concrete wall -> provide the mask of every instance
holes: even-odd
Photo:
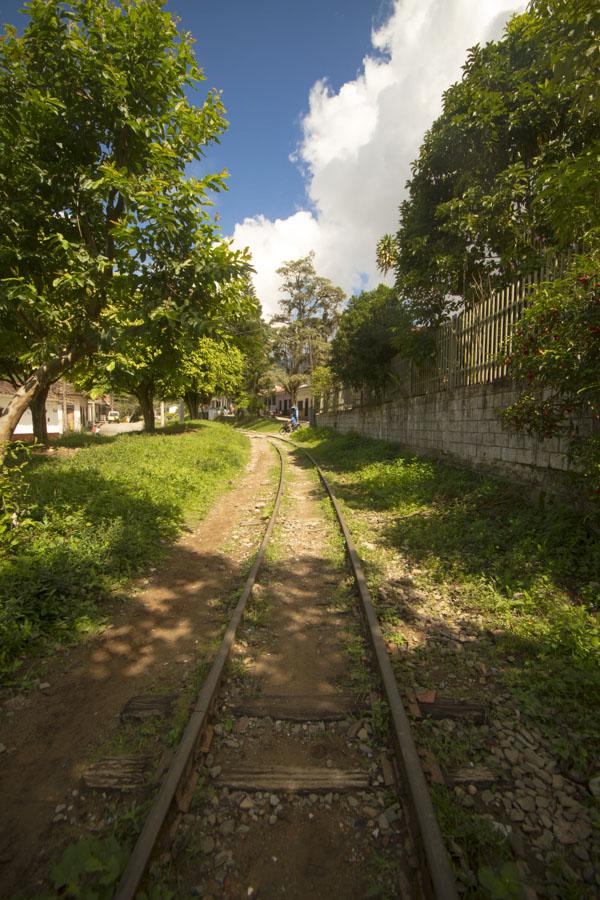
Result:
[[[573,468],[568,457],[569,441],[565,438],[554,438],[542,441],[503,429],[498,412],[516,400],[519,391],[511,381],[499,381],[491,384],[470,386],[428,395],[390,401],[378,406],[358,407],[344,411],[316,414],[317,425],[332,427],[341,432],[352,432],[397,443],[414,452],[448,458],[551,489],[559,488],[565,484],[565,473]]]

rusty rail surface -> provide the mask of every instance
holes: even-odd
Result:
[[[284,460],[280,448],[273,444],[279,454],[280,466],[279,483],[273,510],[255,560],[209,673],[201,689],[189,720],[174,757],[153,803],[114,895],[114,900],[133,900],[143,878],[170,811],[178,790],[188,779],[193,766],[196,750],[219,687],[242,616],[263,559],[277,516],[284,487]]]

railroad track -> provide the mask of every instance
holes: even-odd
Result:
[[[452,870],[433,809],[431,799],[356,549],[332,489],[311,454],[284,438],[274,439],[301,450],[315,470],[333,507],[360,602],[360,621],[371,648],[371,673],[380,688],[358,703],[342,689],[345,662],[337,644],[348,610],[336,608],[330,599],[349,573],[333,567],[322,546],[327,537],[327,520],[305,516],[319,510],[314,481],[304,465],[272,441],[279,457],[280,476],[272,513],[260,548],[174,756],[160,786],[114,895],[117,900],[132,900],[144,886],[152,862],[188,844],[195,848],[181,868],[202,868],[213,853],[222,870],[244,868],[246,881],[257,882],[243,887],[228,877],[220,889],[222,896],[361,897],[393,893],[403,897],[433,896],[445,900],[458,897]],[[269,593],[280,598],[260,636],[244,635],[244,645],[254,664],[250,688],[227,670],[249,598],[265,590],[257,581],[284,497],[286,454],[294,474],[288,504],[296,504],[299,521],[290,512],[280,526],[288,547],[279,563],[266,566]],[[206,786],[199,796],[205,805],[199,817],[188,813],[199,781]],[[374,720],[385,707],[389,712],[389,741]],[[379,860],[380,872],[369,875],[370,857]],[[182,896],[189,896],[189,872],[185,875]],[[215,813],[221,801],[227,805],[227,817]],[[218,849],[212,834],[218,834],[221,848],[229,841],[231,849]],[[217,894],[215,885],[203,889],[204,896]],[[288,857],[296,859],[292,876]]]

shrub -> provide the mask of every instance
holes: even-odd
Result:
[[[509,362],[513,376],[524,386],[520,398],[504,412],[504,420],[513,427],[544,438],[565,434],[574,436],[574,419],[588,418],[597,421],[600,417],[600,244],[575,259],[564,276],[553,281],[540,283],[531,295],[531,302],[515,330]],[[573,452],[578,458],[591,493],[600,497],[600,442],[594,436],[573,442]]]

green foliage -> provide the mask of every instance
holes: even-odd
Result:
[[[238,395],[241,391],[246,372],[247,354],[254,349],[245,335],[237,336],[236,329],[245,330],[248,321],[260,321],[260,307],[246,277],[219,286],[211,293],[204,292],[188,305],[188,312],[196,311],[201,317],[195,322],[189,318],[156,316],[140,330],[136,322],[141,314],[137,305],[133,303],[128,315],[128,324],[123,327],[115,344],[79,370],[77,381],[84,389],[131,393],[137,397],[144,416],[146,431],[154,429],[154,397],[184,397],[191,419],[198,418],[201,404],[207,403],[214,394]]]
[[[488,890],[488,883],[495,887],[503,881],[495,873],[490,863],[498,864],[501,873],[506,873],[507,878],[515,876],[514,885],[517,893],[505,895],[513,900],[521,900],[520,886],[518,876],[511,861],[511,852],[506,840],[492,825],[488,820],[478,815],[468,813],[456,805],[448,788],[440,785],[432,785],[432,794],[440,827],[447,841],[451,843],[452,848],[465,848],[468,853],[468,860],[462,860],[459,877],[464,889],[476,897],[489,896],[481,893],[481,888]],[[479,868],[479,878],[469,867],[473,861],[483,861]]]
[[[253,413],[260,413],[264,408],[264,394],[274,386],[274,380],[272,376],[270,356],[274,338],[274,330],[263,320],[260,305],[257,300],[254,309],[250,308],[243,324],[235,333],[235,342],[243,354],[244,360],[243,382],[241,390],[233,392],[238,408]]]
[[[258,304],[245,279],[238,279],[221,286],[211,294],[203,292],[194,300],[188,299],[188,312],[195,312],[201,317],[195,322],[189,318],[156,316],[140,330],[137,321],[141,314],[137,305],[133,303],[115,344],[79,369],[75,381],[85,389],[131,393],[137,397],[143,414],[146,430],[154,431],[154,397],[185,397],[191,419],[199,418],[200,404],[207,402],[214,393],[234,394],[240,390],[244,378],[245,357],[231,331],[249,316],[258,315]]]
[[[340,319],[339,327],[331,344],[331,367],[336,378],[344,384],[360,388],[364,385],[380,390],[389,376],[391,361],[405,337],[411,330],[411,323],[405,308],[393,290],[381,284],[376,289],[351,298]]]
[[[81,898],[85,900],[109,900],[113,895],[115,887],[128,858],[128,851],[121,846],[113,835],[106,838],[87,837],[67,847],[60,862],[53,866],[51,875],[54,887],[67,896]]]
[[[208,402],[213,395],[218,394],[232,395],[241,387],[244,368],[244,356],[237,347],[211,338],[201,338],[197,345],[182,361],[182,366],[178,373],[184,393],[189,392],[197,394],[202,402]]]
[[[416,321],[435,324],[455,308],[459,296],[472,303],[481,285],[505,283],[528,268],[537,266],[546,249],[569,246],[600,223],[600,157],[598,150],[600,111],[597,74],[600,16],[596,0],[534,0],[525,13],[510,20],[503,39],[470,49],[461,80],[444,93],[443,112],[426,135],[409,183],[409,197],[402,203],[395,264],[398,290],[407,298]]]
[[[491,900],[519,900],[524,896],[524,892],[517,868],[515,862],[509,861],[504,863],[498,871],[495,870],[489,866],[482,866],[479,870],[478,876],[480,884],[487,892]]]
[[[505,421],[517,429],[545,438],[561,434],[573,435],[573,419],[600,419],[600,250],[597,246],[592,251],[575,259],[564,276],[537,286],[532,293],[529,304],[515,330],[509,362],[514,378],[524,385],[518,400],[504,412]],[[597,438],[593,437],[578,447],[591,493],[600,496],[600,457]]]
[[[317,366],[313,371],[311,377],[311,387],[313,398],[325,397],[331,393],[336,387],[338,383],[330,366]]]
[[[389,270],[393,269],[395,264],[398,250],[394,235],[386,234],[377,242],[376,253],[377,267],[385,276]]]
[[[243,436],[220,424],[203,422],[181,435],[123,435],[111,441],[90,441],[90,445],[65,458],[33,459],[23,471],[33,509],[31,526],[15,532],[17,539],[0,560],[0,672],[6,676],[18,666],[21,658],[50,639],[64,641],[85,632],[102,621],[102,603],[138,571],[158,558],[177,536],[187,517],[201,517],[228,479],[241,468],[247,457],[247,443]]]
[[[51,867],[50,876],[56,895],[79,898],[83,900],[109,900],[114,894],[115,889],[128,860],[133,840],[139,832],[143,818],[148,809],[148,804],[140,805],[136,803],[124,806],[118,802],[110,802],[105,812],[106,822],[113,833],[102,836],[88,835],[68,845],[63,852],[60,860]],[[149,889],[136,893],[140,900],[173,900],[175,895],[162,883],[156,872],[151,872]]]
[[[525,712],[544,723],[567,756],[585,760],[592,753],[600,728],[600,682],[597,665],[600,640],[596,612],[600,599],[600,544],[597,520],[582,517],[572,505],[556,501],[549,509],[539,506],[501,480],[481,477],[473,472],[405,454],[391,444],[366,439],[354,434],[342,435],[323,429],[304,429],[295,440],[309,445],[330,476],[335,490],[347,510],[353,532],[372,531],[370,516],[374,513],[383,521],[381,536],[384,548],[419,567],[425,588],[447,592],[454,605],[482,615],[488,627],[501,629],[503,636],[500,652],[515,657],[505,676]],[[573,700],[575,695],[588,697],[585,718]]]
[[[0,552],[5,553],[17,546],[24,530],[32,524],[28,502],[28,489],[23,472],[27,464],[30,452],[27,446],[17,442],[10,446],[4,458],[0,463]]]
[[[227,127],[220,97],[213,90],[199,107],[188,99],[204,76],[195,59],[190,35],[180,33],[161,0],[148,0],[120,5],[107,0],[71,0],[33,0],[27,7],[29,19],[22,36],[9,27],[0,46],[0,217],[9,224],[0,237],[0,332],[11,337],[0,349],[0,371],[49,383],[80,360],[88,358],[100,348],[111,348],[124,329],[139,335],[168,330],[170,323],[180,322],[193,328],[222,302],[219,286],[247,271],[247,258],[222,241],[208,210],[210,193],[224,187],[224,173],[189,179],[185,171]]]

